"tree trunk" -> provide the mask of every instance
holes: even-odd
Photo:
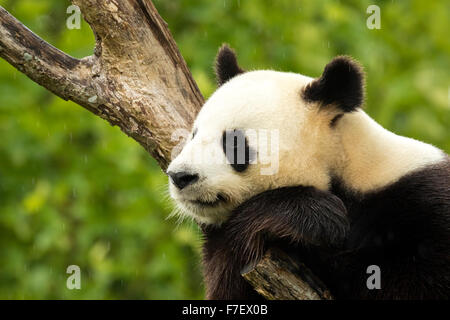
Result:
[[[167,167],[171,157],[170,152],[180,137],[171,135],[178,129],[188,129],[203,103],[203,98],[184,61],[166,25],[150,1],[138,0],[131,1],[97,0],[74,0],[73,3],[79,6],[86,20],[94,32],[96,39],[95,54],[79,60],[69,56],[39,38],[8,13],[0,6],[0,56],[33,80],[64,99],[74,101],[114,125],[141,144],[158,162],[163,169]]]
[[[31,79],[65,100],[71,100],[111,123],[120,127],[122,131],[142,145],[158,162],[162,169],[166,169],[172,158],[172,151],[179,152],[173,148],[182,144],[198,111],[201,107],[204,100],[164,21],[159,14],[150,0],[71,0],[75,5],[79,6],[83,15],[95,34],[96,44],[94,55],[80,59],[76,59],[55,48],[37,36],[0,6],[0,56]],[[255,288],[272,286],[281,290],[283,286],[290,286],[289,292],[295,292],[289,296],[281,294],[270,296],[266,294],[266,298],[327,298],[327,294],[317,294],[317,287],[304,283],[304,278],[298,276],[301,267],[292,265],[292,261],[268,254],[260,264],[270,266],[263,271],[257,267],[254,272],[258,271],[261,276],[267,271],[276,273],[278,278],[264,276],[259,279],[253,272],[245,276]]]

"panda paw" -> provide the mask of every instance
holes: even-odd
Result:
[[[227,244],[232,251],[239,257],[244,257],[244,265],[251,264],[260,259],[264,252],[266,239],[279,239],[286,240],[294,244],[306,246],[311,245],[338,248],[342,246],[348,234],[349,226],[346,209],[342,201],[333,194],[310,187],[297,186],[299,187],[286,187],[264,192],[250,199],[235,209],[230,219],[226,224]]]

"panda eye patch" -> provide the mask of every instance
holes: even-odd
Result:
[[[251,160],[251,151],[249,147],[247,139],[243,130],[236,129],[232,130],[227,130],[223,132],[222,141],[223,146],[223,150],[228,161],[234,170],[238,172],[242,172],[246,170]]]

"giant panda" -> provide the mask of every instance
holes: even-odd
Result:
[[[235,51],[225,45],[219,49],[215,66],[219,87],[203,106],[194,122],[191,134],[180,153],[172,161],[167,169],[170,193],[182,215],[193,217],[201,226],[204,234],[203,267],[207,299],[256,299],[260,298],[239,274],[243,268],[258,261],[269,246],[275,245],[300,257],[327,286],[336,299],[450,299],[450,161],[448,155],[434,146],[395,134],[385,129],[363,111],[364,93],[364,74],[359,64],[350,57],[338,56],[325,67],[321,76],[315,79],[298,74],[268,70],[244,71],[238,64]],[[276,170],[269,174],[262,173],[269,165],[260,161],[259,140],[276,140]],[[367,288],[367,267],[377,265],[381,273],[381,288]],[[274,132],[273,136],[255,138],[254,132]]]

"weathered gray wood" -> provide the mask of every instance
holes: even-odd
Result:
[[[332,300],[331,294],[321,281],[303,264],[293,259],[278,249],[271,248],[264,256],[258,264],[249,270],[245,270],[242,275],[255,289],[255,290],[265,298],[271,300]]]
[[[171,160],[171,150],[179,143],[177,131],[189,129],[204,100],[165,23],[150,0],[71,0],[78,6],[95,34],[96,44],[94,55],[81,59],[76,59],[55,48],[34,34],[0,6],[0,56],[31,79],[65,100],[72,100],[112,124],[120,127],[122,131],[142,145],[159,163],[164,170]],[[287,299],[328,298],[326,290],[322,292],[315,285],[308,289],[305,280],[297,274],[309,275],[302,265],[295,265],[285,257],[281,259],[272,255],[267,256],[254,270],[245,275],[258,291],[264,292],[267,298]],[[269,277],[271,271],[277,272]]]
[[[142,0],[119,1],[115,0],[73,0],[73,3],[79,6],[85,19],[90,25],[96,37],[95,54],[80,60],[71,57],[50,45],[34,34],[0,6],[0,56],[33,80],[64,99],[74,101],[97,115],[118,126],[128,135],[140,143],[160,164],[164,170],[171,159],[171,150],[179,141],[178,137],[171,138],[176,129],[189,129],[204,100],[166,25],[150,1]]]

